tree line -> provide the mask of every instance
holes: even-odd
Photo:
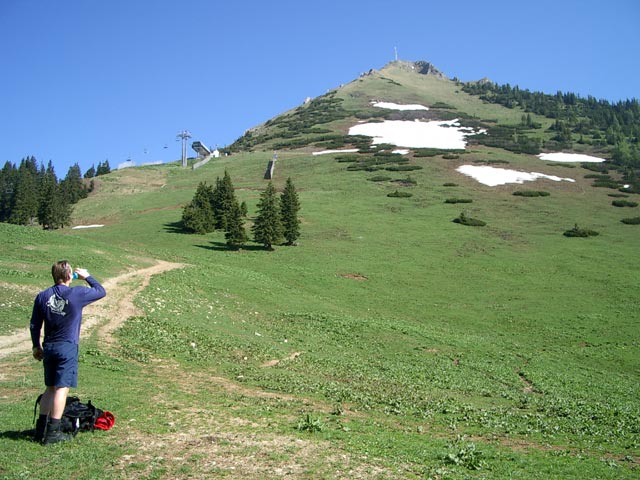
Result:
[[[559,91],[554,95],[531,91],[507,84],[499,85],[492,82],[471,82],[463,84],[463,91],[478,96],[485,101],[502,105],[508,108],[522,108],[526,114],[533,113],[556,120],[549,130],[556,133],[552,139],[559,148],[571,148],[576,135],[578,143],[590,144],[598,148],[608,149],[611,156],[609,167],[617,169],[622,173],[623,179],[631,185],[628,191],[640,194],[640,102],[635,98],[613,103],[590,96],[583,98],[576,94]],[[523,125],[527,125],[527,117],[523,117]],[[535,128],[540,125],[528,125]]]
[[[522,108],[525,113],[535,113],[555,120],[552,130],[557,132],[556,139],[565,145],[571,142],[571,134],[577,135],[581,142],[601,147],[612,147],[612,161],[622,167],[640,168],[640,104],[637,98],[613,103],[590,96],[584,98],[574,93],[559,91],[554,95],[531,91],[507,84],[499,85],[492,82],[471,82],[463,84],[463,91],[475,95],[488,102],[502,105],[508,108]],[[590,140],[584,137],[591,136]]]
[[[224,231],[227,245],[235,249],[241,248],[249,239],[245,225],[248,213],[246,202],[238,202],[230,175],[225,171],[223,178],[217,178],[214,186],[202,181],[198,186],[192,200],[183,208],[182,223],[185,229],[193,233],[204,234],[218,230]],[[300,233],[300,222],[297,215],[300,208],[298,194],[292,181],[289,177],[279,198],[272,182],[269,182],[265,190],[261,193],[252,227],[253,241],[262,245],[269,250],[273,250],[273,246],[285,241],[286,245],[295,245]]]
[[[38,163],[33,155],[25,158],[17,165],[7,161],[0,172],[0,222],[4,222],[21,225],[39,225],[46,229],[55,229],[70,225],[71,216],[73,205],[86,196],[93,190],[93,179],[88,183],[84,181],[80,168],[77,163],[70,167],[64,179],[59,181],[51,160],[46,168],[42,163]],[[84,179],[90,179],[97,175],[105,174],[110,172],[108,161],[99,164],[97,171],[93,166],[84,175]]]

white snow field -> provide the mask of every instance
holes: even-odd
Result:
[[[435,121],[423,122],[418,120],[412,121],[389,121],[359,124],[349,129],[349,135],[362,135],[373,137],[373,144],[389,143],[399,147],[414,148],[464,149],[466,145],[466,136],[478,134],[484,132],[476,132],[468,128],[460,127],[457,119],[449,121]]]
[[[72,227],[72,229],[82,229],[93,228],[97,228],[104,227],[104,225],[100,224],[94,224],[90,225],[80,225]]]
[[[373,101],[371,102],[374,107],[390,109],[395,110],[405,111],[414,110],[429,110],[429,108],[425,106],[417,104],[405,104],[405,105],[388,102],[377,102]]]
[[[455,170],[473,178],[480,183],[491,186],[503,185],[509,183],[514,183],[521,184],[527,181],[534,181],[541,178],[548,179],[554,181],[560,181],[575,182],[575,180],[570,178],[563,178],[535,172],[526,172],[487,166],[462,165]]]
[[[590,163],[601,163],[605,161],[605,159],[582,154],[564,153],[559,152],[555,153],[542,153],[537,156],[542,160],[557,162],[563,162],[567,163],[571,162]]]
[[[445,150],[466,149],[466,137],[471,135],[486,134],[485,130],[475,131],[471,128],[461,127],[457,119],[449,121],[390,121],[366,123],[359,123],[349,129],[349,135],[365,135],[373,138],[373,144],[380,144],[387,143],[400,147],[392,152],[405,155],[409,153],[409,148],[436,148]],[[558,182],[562,181],[575,182],[573,178],[566,178],[535,172],[527,172],[486,166],[462,165],[455,170],[470,177],[487,186],[496,186],[511,183],[521,184],[525,182],[546,179]],[[544,160],[562,162],[603,162],[604,159],[580,154],[558,153],[539,154],[540,159]],[[420,105],[401,105],[393,103],[371,101],[373,105],[377,107],[401,110],[428,110],[428,107]],[[328,153],[354,152],[358,150],[326,150],[321,152],[314,152],[313,156]]]
[[[327,150],[316,152],[312,152],[312,155],[320,155],[338,153],[353,153],[358,152],[358,149],[345,149],[341,150]]]

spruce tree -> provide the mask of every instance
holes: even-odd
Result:
[[[70,224],[71,207],[67,196],[63,191],[61,186],[58,182],[55,173],[53,165],[50,161],[47,169],[44,174],[40,184],[40,199],[38,211],[38,220],[44,229],[55,229],[63,227]]]
[[[616,164],[620,165],[625,166],[631,163],[632,157],[632,151],[628,142],[624,138],[616,144],[612,154],[612,159]]]
[[[108,174],[111,171],[108,159],[102,163],[102,162],[98,164],[97,170],[96,172],[96,176]]]
[[[64,196],[60,196],[62,200],[54,222],[54,228],[62,228],[65,226],[71,225],[71,217],[73,210],[72,205],[68,202],[64,200]]]
[[[299,228],[300,226],[300,222],[297,215],[300,208],[298,196],[294,185],[290,177],[286,181],[285,187],[281,195],[280,200],[281,218],[282,220],[284,239],[285,237],[287,245],[295,245],[295,243],[300,234]]]
[[[90,179],[96,176],[96,170],[94,166],[92,165],[85,173],[83,178]]]
[[[273,250],[272,245],[281,241],[283,236],[283,230],[278,202],[275,189],[272,182],[269,182],[265,190],[261,195],[257,207],[259,211],[252,227],[255,242],[263,245],[267,250]]]
[[[14,199],[9,220],[10,223],[22,225],[31,225],[37,219],[39,202],[37,177],[38,173],[37,167],[35,163],[35,159],[32,156],[31,159],[23,160],[18,170]]]
[[[182,221],[185,228],[199,234],[209,233],[215,229],[215,221],[211,204],[211,200],[213,192],[212,187],[205,182],[201,182],[198,186],[192,200],[183,208]]]
[[[227,241],[227,245],[236,249],[242,246],[248,239],[244,224],[244,218],[240,206],[235,198],[227,217],[225,237]]]
[[[77,163],[70,167],[64,180],[60,184],[61,190],[66,197],[69,203],[73,204],[77,203],[81,199],[86,198],[88,194],[86,189],[82,181],[81,169]]]
[[[8,160],[0,172],[0,222],[5,222],[9,220],[13,206],[15,190],[17,182],[17,178],[18,172],[15,166],[11,163]]]
[[[57,180],[52,163],[49,162],[48,168],[42,180],[39,188],[40,192],[40,198],[38,212],[38,220],[44,229],[53,229],[53,222],[56,214],[58,198],[58,187]]]
[[[38,176],[39,172],[37,161],[34,156],[30,156],[22,159],[19,169],[25,169],[29,171],[36,177]],[[41,164],[40,172],[44,174],[44,168]]]
[[[212,207],[214,215],[216,228],[226,231],[228,218],[230,216],[235,200],[234,188],[230,176],[226,170],[221,181],[219,177],[216,180],[216,186],[213,191],[212,202]]]

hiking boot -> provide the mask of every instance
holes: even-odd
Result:
[[[60,424],[54,425],[50,421],[47,425],[45,435],[42,443],[45,445],[63,442],[69,440],[73,438],[72,434],[62,432],[60,428]]]
[[[42,443],[44,439],[46,430],[47,422],[47,418],[43,417],[36,420],[36,424],[35,431],[33,439],[35,442]]]

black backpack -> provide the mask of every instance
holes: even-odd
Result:
[[[91,400],[86,404],[81,403],[79,398],[71,396],[66,398],[66,404],[61,421],[61,430],[66,433],[75,434],[80,431],[93,431],[97,419],[103,414],[103,410],[99,409],[92,405]],[[34,419],[35,419],[37,407],[42,397],[42,393],[37,399],[34,408]]]

